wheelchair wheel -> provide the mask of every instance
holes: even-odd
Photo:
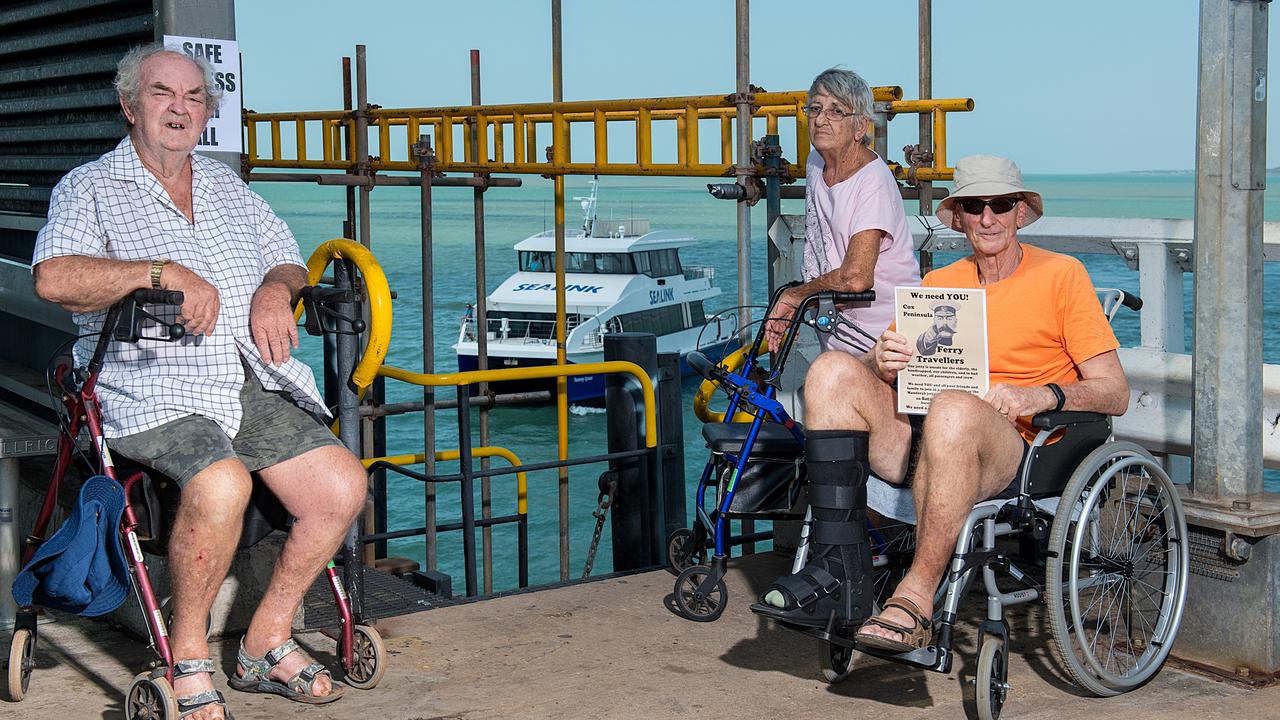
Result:
[[[34,668],[34,653],[36,641],[35,634],[28,628],[17,628],[12,636],[8,660],[7,685],[8,698],[12,702],[19,702],[23,700],[27,691]]]
[[[387,654],[384,642],[376,629],[367,625],[354,625],[353,630],[353,666],[345,672],[344,683],[358,689],[372,689],[381,681],[386,668]]]
[[[855,660],[859,654],[853,647],[846,647],[822,640],[819,644],[819,657],[823,679],[830,684],[839,684],[848,678]]]
[[[998,720],[1006,696],[1007,686],[1004,681],[1006,656],[1004,641],[1000,637],[988,636],[982,639],[975,680],[975,702],[978,718],[982,720]]]
[[[688,528],[678,528],[669,535],[667,541],[667,571],[677,576],[686,569],[694,565],[702,565],[706,563],[707,555],[705,536],[700,538],[695,535],[694,531]]]
[[[710,573],[710,567],[699,565],[695,565],[682,571],[675,582],[674,598],[677,608],[685,618],[699,622],[713,622],[723,614],[727,601],[727,588],[723,580],[718,581],[709,592],[703,593],[698,590]]]
[[[179,713],[176,696],[162,669],[143,673],[136,676],[128,692],[125,708],[125,720],[177,720]]]
[[[1110,442],[1091,453],[1071,477],[1062,496],[1049,539],[1050,556],[1046,573],[1046,598],[1055,645],[1072,680],[1097,696],[1112,696],[1131,690],[1150,680],[1163,664],[1177,635],[1185,601],[1188,572],[1186,519],[1175,487],[1159,464],[1141,447],[1129,442]]]

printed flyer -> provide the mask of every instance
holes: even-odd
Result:
[[[897,332],[906,336],[914,351],[911,361],[898,375],[898,413],[925,414],[934,395],[942,390],[953,389],[984,396],[989,389],[988,346],[984,290],[967,288],[897,287],[895,291]]]

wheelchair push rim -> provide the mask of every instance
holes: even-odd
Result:
[[[1142,448],[1131,443],[1112,442],[1094,451],[1070,478],[1049,542],[1057,557],[1050,561],[1047,576],[1051,629],[1060,654],[1073,681],[1097,695],[1110,696],[1131,690],[1150,680],[1162,666],[1177,635],[1183,613],[1189,568],[1185,517],[1176,488],[1158,463]]]

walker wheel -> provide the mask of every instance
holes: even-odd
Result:
[[[727,601],[727,588],[722,578],[705,593],[699,590],[710,574],[710,568],[702,565],[695,565],[684,569],[676,579],[674,595],[676,605],[681,615],[690,620],[698,622],[711,622],[719,618],[724,611]]]
[[[387,654],[384,642],[375,628],[367,625],[354,625],[353,630],[353,666],[345,671],[344,683],[355,688],[365,690],[374,688],[381,680],[386,668]]]
[[[17,628],[13,634],[9,653],[7,678],[8,690],[8,697],[11,702],[18,702],[24,699],[34,668],[34,652],[36,641],[35,634],[28,628]]]
[[[176,695],[165,676],[162,668],[136,675],[128,693],[125,708],[126,720],[177,720],[179,716]]]
[[[823,679],[830,684],[839,684],[848,678],[855,658],[856,652],[853,647],[847,647],[823,640],[820,644],[819,655]]]
[[[668,536],[667,545],[667,571],[674,575],[678,575],[690,566],[706,564],[706,550],[705,543],[688,528],[678,528]]]
[[[1005,652],[1004,641],[997,637],[989,636],[982,639],[975,681],[975,704],[979,720],[998,720],[1006,698],[1007,686],[1004,681],[1006,656]]]

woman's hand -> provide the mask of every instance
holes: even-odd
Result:
[[[794,316],[797,305],[791,298],[789,292],[784,291],[773,308],[765,322],[765,334],[767,347],[770,353],[778,351]]]

